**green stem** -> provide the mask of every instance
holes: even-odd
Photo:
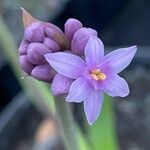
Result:
[[[56,96],[55,98],[55,102],[56,112],[58,113],[58,117],[60,122],[61,127],[63,131],[63,133],[65,145],[67,149],[68,150],[79,150],[79,148],[77,136],[77,132],[75,127],[75,123],[72,117],[72,113],[70,109],[69,104],[65,102],[64,98],[61,96]]]

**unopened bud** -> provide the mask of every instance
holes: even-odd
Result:
[[[88,41],[91,36],[97,36],[97,31],[93,29],[89,28],[82,28],[78,30],[77,30],[74,35],[73,38],[71,45],[71,49],[73,53],[78,54],[83,54],[85,49],[85,47]]]
[[[68,47],[67,43],[64,33],[58,28],[52,26],[50,27],[46,27],[45,30],[46,36],[49,36],[47,37],[53,40],[57,43],[58,43],[58,44],[61,48],[62,50],[67,49],[67,45]]]
[[[43,26],[41,22],[35,22],[33,23],[25,29],[24,37],[27,41],[32,42],[43,42],[44,38],[44,30]]]
[[[38,80],[44,81],[50,83],[54,77],[56,73],[54,69],[50,67],[51,66],[47,64],[45,65],[41,65],[37,66],[32,70],[31,75],[32,76]]]
[[[24,55],[27,54],[27,50],[29,43],[28,41],[24,40],[23,40],[20,45],[19,50],[20,55]]]
[[[51,52],[44,44],[38,43],[33,43],[29,44],[27,52],[27,56],[29,61],[34,64],[42,64],[46,63],[46,61],[44,57],[44,56],[46,53],[50,53]]]
[[[25,71],[26,73],[30,75],[32,70],[34,67],[34,65],[28,61],[28,60],[27,56],[23,55],[21,56],[20,57],[20,65],[21,69]]]
[[[61,48],[60,47],[56,42],[49,38],[45,38],[43,44],[47,46],[50,50],[52,52],[56,52],[60,50]]]
[[[73,18],[71,18],[67,20],[64,26],[65,26],[65,35],[69,42],[71,42],[72,39],[75,32],[79,29],[83,27],[82,23],[78,20]]]

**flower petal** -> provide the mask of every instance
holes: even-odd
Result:
[[[117,96],[124,97],[128,95],[129,93],[129,88],[127,82],[122,78],[118,75],[117,74],[115,75],[111,75],[111,77],[108,77],[103,84],[103,88],[104,92],[110,96],[114,97]]]
[[[137,47],[135,46],[133,46],[131,47],[118,49],[108,54],[104,57],[103,63],[107,64],[117,73],[121,72],[124,69],[129,65],[133,58],[137,50]]]
[[[88,82],[84,77],[81,77],[79,78],[73,82],[70,88],[69,94],[68,95],[66,99],[66,101],[71,102],[81,102],[86,99],[89,93],[89,91],[91,88],[90,84]]]
[[[87,98],[84,102],[84,109],[86,116],[87,119],[89,124],[91,125],[95,122],[99,115],[100,114],[103,102],[103,93],[98,90],[95,90],[93,89],[89,91]]]
[[[100,64],[101,61],[104,55],[104,46],[102,42],[98,37],[94,36],[92,36],[89,40],[85,48],[85,55],[87,64],[91,66],[91,65],[96,66],[99,64]]]
[[[56,74],[56,75],[53,80],[51,88],[53,95],[57,95],[70,93],[69,92],[70,86],[74,80],[66,77],[60,74]]]
[[[49,63],[58,73],[63,75],[69,78],[73,78],[76,79],[81,76],[83,75],[86,65],[84,61],[84,60],[79,57],[75,55],[63,52],[59,52],[55,53],[47,54],[45,56],[46,59]]]
[[[79,28],[81,29],[77,30],[73,36],[73,41],[72,39],[71,48],[72,52],[76,54],[84,54],[85,47],[90,37],[95,36],[97,36],[97,32],[93,29],[89,28]]]

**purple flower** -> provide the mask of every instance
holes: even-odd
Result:
[[[60,51],[65,51],[69,50],[69,52],[78,54],[83,55],[84,50],[89,38],[94,35],[97,35],[97,32],[95,30],[88,28],[83,28],[83,26],[81,22],[76,19],[71,18],[66,21],[64,29],[64,32],[56,26],[51,23],[45,22],[40,21],[32,17],[28,12],[23,9],[23,21],[25,29],[25,31],[24,36],[19,48],[20,59],[20,65],[22,69],[23,70],[29,75],[35,78],[35,79],[50,83],[54,80],[54,83],[60,83],[55,81],[58,80],[62,79],[62,75],[57,75],[55,78],[56,72],[48,63],[45,59],[44,55],[48,53],[54,53]],[[62,94],[69,90],[68,82],[73,80],[67,79],[68,80],[67,84],[64,82],[61,83],[63,87],[67,87],[65,88],[67,89],[63,88],[62,89],[57,91],[55,85],[54,87],[52,82],[52,86],[54,90],[55,89],[54,93],[58,94],[58,93]],[[64,75],[63,79],[65,80],[66,77]]]
[[[100,113],[103,101],[104,92],[110,96],[114,97],[117,96],[126,97],[129,93],[129,88],[127,82],[122,78],[118,74],[129,65],[134,56],[136,52],[136,45],[128,48],[124,48],[118,49],[104,56],[104,46],[101,40],[95,36],[92,36],[88,42],[85,48],[85,61],[80,57],[73,54],[63,53],[65,52],[59,52],[51,54],[46,54],[45,57],[51,66],[60,74],[66,77],[74,80],[70,87],[69,93],[66,98],[66,102],[76,102],[78,103],[83,101],[85,113],[88,121],[90,125],[97,119]],[[56,82],[58,88],[58,84]]]

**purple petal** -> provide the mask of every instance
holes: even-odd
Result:
[[[42,64],[46,63],[46,61],[44,57],[45,54],[50,53],[50,51],[44,44],[38,43],[31,43],[30,45],[29,43],[27,54],[28,59],[31,63],[36,64]]]
[[[56,52],[60,50],[61,48],[60,47],[56,42],[49,38],[45,38],[43,44],[47,46],[50,50],[52,52]]]
[[[101,40],[95,36],[92,36],[89,40],[85,48],[85,55],[87,64],[91,66],[95,66],[95,67],[101,63],[99,62],[101,62],[104,55],[104,46]]]
[[[25,29],[25,31],[24,38],[30,42],[42,42],[44,39],[44,28],[41,22],[35,22],[33,23]]]
[[[135,46],[133,46],[131,47],[118,49],[108,54],[104,57],[103,64],[107,64],[109,66],[117,73],[121,72],[124,69],[129,65],[133,58],[137,50],[137,47]]]
[[[83,27],[82,23],[78,20],[73,18],[71,18],[67,20],[65,24],[65,35],[70,43],[70,41],[71,41],[75,32],[82,27]]]
[[[19,49],[19,53],[20,55],[24,55],[27,54],[27,50],[28,48],[29,42],[23,39],[23,40],[20,45]]]
[[[21,55],[19,59],[20,61],[20,66],[22,70],[23,70],[28,74],[30,74],[34,67],[34,65],[28,61],[28,59],[26,55],[22,55],[22,57]]]
[[[117,96],[124,97],[128,95],[129,93],[129,88],[127,83],[123,78],[119,77],[120,76],[116,74],[112,74],[110,77],[106,78],[106,79],[103,84],[103,88],[104,92],[110,96],[114,97]]]
[[[63,75],[69,78],[73,78],[75,79],[83,75],[86,65],[84,61],[84,60],[79,57],[75,55],[63,52],[58,52],[56,53],[46,54],[45,57],[46,59],[49,63],[58,73]]]
[[[31,75],[33,77],[37,79],[37,80],[44,81],[50,83],[50,81],[52,81],[56,73],[54,69],[48,64],[47,65],[43,65],[37,66],[32,70]]]
[[[53,80],[51,88],[53,95],[57,95],[70,93],[69,92],[70,86],[74,80],[66,77],[60,74],[56,74],[56,75]]]
[[[64,33],[58,28],[56,27],[51,26],[49,27],[45,27],[45,33],[47,37],[53,40],[57,43],[58,43],[59,46],[63,49],[67,48],[66,47],[66,43],[67,45]]]
[[[98,90],[95,90],[93,89],[89,91],[87,98],[84,102],[84,109],[86,116],[87,119],[89,124],[91,125],[95,122],[99,115],[100,114],[103,102],[103,93]]]
[[[90,28],[80,28],[80,29],[76,31],[73,37],[73,39],[71,45],[71,49],[73,53],[78,54],[83,54],[84,52],[85,47],[90,37],[95,36],[97,36],[97,32],[94,30]]]
[[[87,80],[83,77],[79,77],[81,78],[76,79],[72,84],[70,87],[70,90],[68,96],[66,97],[66,101],[70,102],[74,102],[78,103],[83,101],[86,100],[88,95],[89,95],[89,90],[90,92],[91,87]]]

